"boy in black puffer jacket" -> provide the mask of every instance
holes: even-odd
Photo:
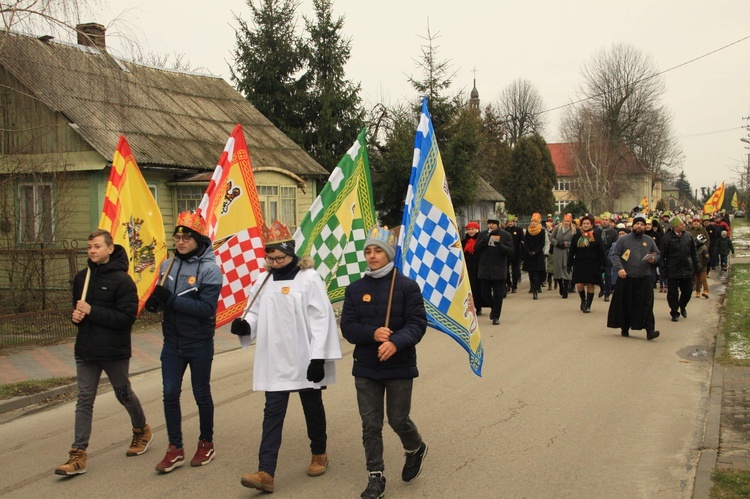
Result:
[[[363,437],[369,481],[361,497],[375,499],[383,496],[385,488],[382,433],[385,400],[387,404],[388,422],[400,438],[406,453],[406,461],[402,471],[402,480],[410,482],[420,474],[427,448],[410,416],[413,379],[418,376],[415,346],[425,334],[427,322],[422,294],[418,284],[394,268],[395,246],[395,233],[375,226],[371,231],[365,245],[365,255],[368,265],[365,276],[347,287],[340,325],[344,337],[355,346],[353,370],[360,414],[363,425]],[[391,288],[393,290],[389,316],[386,320]]]
[[[75,277],[73,285],[73,297],[75,309],[72,313],[72,320],[78,329],[75,346],[78,391],[75,418],[75,436],[68,462],[56,468],[55,473],[59,475],[73,475],[86,473],[87,449],[91,432],[94,401],[102,371],[106,372],[118,400],[127,410],[131,418],[133,433],[132,443],[126,452],[128,456],[140,455],[146,451],[153,437],[139,400],[132,390],[129,379],[129,360],[131,356],[131,328],[136,318],[138,307],[138,299],[136,285],[128,274],[129,263],[126,251],[122,246],[114,244],[111,234],[104,230],[97,230],[88,236],[88,268],[79,272]],[[88,274],[88,287],[84,296],[84,289]]]

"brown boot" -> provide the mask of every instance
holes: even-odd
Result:
[[[146,424],[143,429],[137,428],[133,428],[133,436],[131,444],[126,453],[127,456],[134,456],[144,454],[153,439],[153,434],[148,424]]]
[[[308,476],[315,477],[319,476],[325,473],[328,465],[327,453],[317,455],[313,454],[312,459],[307,472]]]
[[[258,471],[255,473],[242,475],[241,480],[241,484],[246,487],[255,489],[266,492],[273,492],[274,488],[274,478],[264,471]]]
[[[67,462],[55,469],[55,474],[60,475],[71,475],[82,474],[86,472],[87,452],[82,449],[74,449],[69,450],[69,458]]]

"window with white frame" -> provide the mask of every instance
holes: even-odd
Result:
[[[297,216],[296,193],[297,189],[296,186],[280,186],[280,198],[281,216],[290,229],[292,231],[296,230],[297,222],[296,218]]]
[[[193,211],[197,210],[207,186],[178,186],[176,190],[176,198],[177,212],[180,213],[186,211]]]
[[[48,243],[53,242],[54,226],[54,220],[52,184],[44,182],[19,183],[19,235],[21,243]]]
[[[574,180],[566,179],[557,179],[555,186],[555,191],[571,191],[576,189],[576,185]]]

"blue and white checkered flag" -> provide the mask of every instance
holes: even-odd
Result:
[[[395,262],[403,274],[417,281],[421,288],[430,326],[450,335],[469,353],[471,369],[480,377],[483,360],[483,350],[477,318],[463,255],[459,232],[444,170],[427,105],[427,98],[424,98],[420,120],[415,139],[414,156]]]

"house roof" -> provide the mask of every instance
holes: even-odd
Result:
[[[570,143],[549,143],[547,146],[551,154],[555,168],[557,177],[568,176],[573,176],[576,170],[575,165],[575,159],[572,153],[572,151],[574,144]]]
[[[220,77],[156,68],[118,59],[110,54],[79,45],[44,41],[33,37],[0,31],[0,65],[21,82],[35,98],[67,119],[71,127],[95,150],[105,158],[112,157],[120,135],[126,136],[140,165],[172,167],[192,170],[213,170],[231,132],[237,123],[242,123],[254,167],[278,167],[301,176],[328,176],[327,171],[256,109],[237,91]]]
[[[476,188],[476,200],[481,201],[502,202],[506,200],[504,196],[498,192],[485,180],[481,177],[478,177],[478,180]]]
[[[559,177],[574,176],[576,172],[576,163],[573,151],[574,151],[577,143],[551,143],[547,145],[551,153],[552,159],[555,166],[556,174]],[[623,147],[621,157],[617,167],[618,174],[647,174],[649,173],[645,166],[639,162],[634,154],[629,150]]]

